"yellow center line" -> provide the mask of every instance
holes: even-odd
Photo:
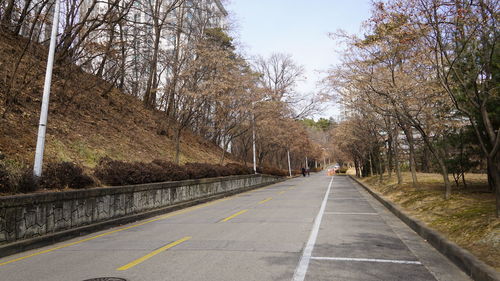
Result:
[[[129,263],[121,267],[117,268],[118,271],[123,271],[131,268],[143,262],[160,253],[171,248],[184,242],[192,238],[188,236],[183,238],[164,246],[148,254]]]
[[[0,263],[0,266],[6,265],[15,262],[20,261],[32,257],[51,252],[57,250],[75,245],[92,240],[126,230],[144,225],[153,222],[165,219],[182,214],[196,210],[205,207],[219,203],[233,198],[231,197],[225,198],[202,204],[177,211],[164,215],[154,219],[149,220],[130,226],[117,229],[94,236],[56,247],[34,253],[14,259],[4,262]]]
[[[249,191],[233,196],[220,199],[191,207],[177,211],[175,211],[157,218],[146,221],[130,226],[117,229],[94,236],[84,239],[52,248],[41,251],[36,252],[28,255],[17,258],[0,263],[0,266],[6,265],[15,262],[20,261],[32,257],[51,252],[57,250],[75,245],[92,240],[126,230],[144,225],[153,222],[165,219],[199,209],[228,200],[238,197],[240,195],[264,189],[274,185],[274,184]]]
[[[295,187],[289,187],[289,190],[291,190],[295,189]]]
[[[272,198],[272,197],[265,199],[259,202],[258,204],[263,204],[273,199]]]
[[[277,193],[279,194],[283,194],[287,191],[281,191],[279,192]]]
[[[248,209],[247,209],[240,211],[220,221],[221,222],[226,222],[234,218],[235,217],[240,215],[248,211]]]

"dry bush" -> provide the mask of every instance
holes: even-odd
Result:
[[[0,192],[4,193],[11,192],[12,190],[12,184],[11,177],[7,169],[4,165],[0,164]]]
[[[98,165],[95,169],[94,175],[101,181],[106,184],[114,186],[160,182],[166,181],[170,180],[162,167],[152,163],[133,162],[131,163],[114,160],[106,157],[100,160]]]
[[[26,168],[20,175],[15,184],[16,188],[12,191],[23,193],[28,193],[36,191],[40,188],[39,183],[39,181],[34,177],[32,169]]]
[[[58,163],[49,163],[44,170],[44,171],[40,180],[40,185],[42,188],[53,189],[63,189],[68,187],[77,189],[95,186],[96,184],[94,180],[89,176],[84,173],[83,169],[74,163],[70,162],[60,162]]]
[[[169,180],[174,181],[184,180],[189,179],[189,176],[185,168],[174,163],[169,161],[160,160],[156,159],[152,163],[162,168],[164,172],[167,176]]]
[[[285,177],[289,175],[289,172],[285,170],[277,169],[278,168],[263,167],[262,170],[262,174],[274,175],[275,176]]]
[[[208,178],[219,177],[221,174],[222,170],[220,167],[216,167],[216,165],[209,164],[203,163],[188,163],[184,165],[189,176],[192,179]]]
[[[227,165],[226,163],[226,168],[230,169],[232,173],[230,174],[235,175],[243,175],[252,174],[254,173],[252,168],[240,164],[234,163],[228,163]]]

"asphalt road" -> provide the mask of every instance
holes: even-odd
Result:
[[[146,220],[81,237],[50,246],[0,259],[0,280],[14,281],[19,280],[77,281],[103,277],[119,277],[129,281],[192,280],[259,280],[337,280],[341,281],[356,280],[441,280],[458,281],[470,279],[370,196],[363,189],[346,177],[341,176],[329,177],[323,174],[317,174],[306,178],[296,178],[253,191],[211,202]]]

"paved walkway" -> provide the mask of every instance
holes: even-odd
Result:
[[[328,177],[322,173],[305,178],[297,178],[246,193],[167,214],[147,220],[81,237],[47,247],[0,259],[0,280],[12,281],[21,280],[79,281],[99,277],[120,277],[130,281],[190,280],[259,280],[343,280],[420,280],[461,281],[470,279],[399,220],[385,209],[359,186],[348,178],[342,176]]]

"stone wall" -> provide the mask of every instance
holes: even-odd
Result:
[[[216,178],[147,184],[116,187],[105,187],[80,190],[0,197],[0,245],[31,238],[47,235],[74,228],[93,224],[109,220],[170,206],[175,204],[246,189],[276,182],[280,178],[264,175],[245,175]]]

